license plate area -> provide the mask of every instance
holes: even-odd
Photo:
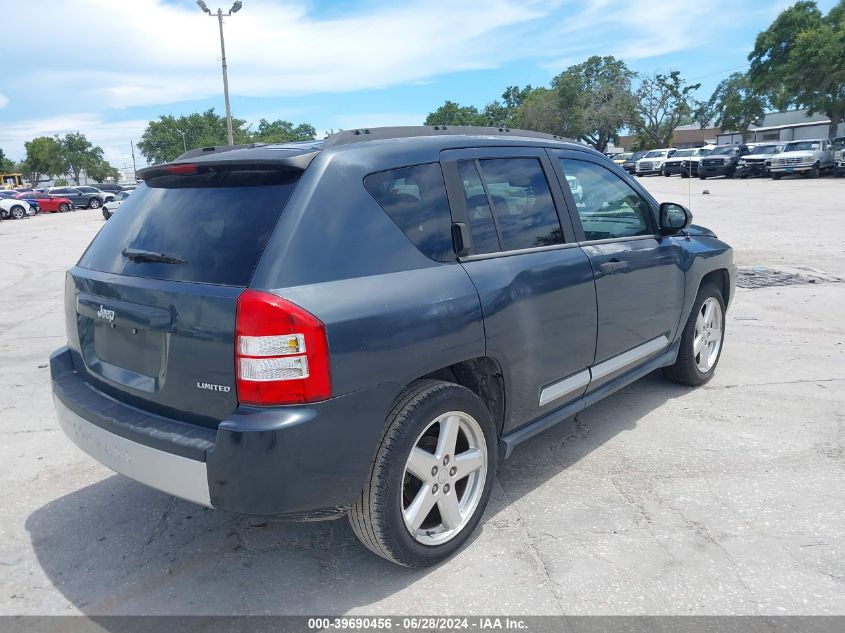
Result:
[[[166,371],[170,332],[172,320],[167,310],[81,293],[77,296],[77,320],[82,356],[90,371],[118,384],[149,393],[157,392],[163,384]]]

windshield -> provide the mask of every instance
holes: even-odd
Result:
[[[774,154],[780,152],[780,146],[776,145],[761,145],[763,146],[758,146],[751,150],[749,154]]]
[[[673,156],[673,158],[685,157],[692,156],[693,154],[693,150],[687,149],[685,150],[680,150],[676,152]]]
[[[738,148],[734,146],[723,146],[714,148],[710,154],[711,155],[731,155],[735,154],[738,150]]]
[[[821,141],[801,141],[789,143],[784,147],[784,152],[802,151],[813,151],[821,149]]]
[[[666,150],[652,150],[654,151],[650,151],[646,154],[645,154],[644,158],[656,158],[665,156],[666,152]]]

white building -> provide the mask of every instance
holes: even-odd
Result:
[[[826,115],[819,113],[808,115],[805,109],[766,114],[759,125],[751,126],[745,138],[746,142],[790,141],[819,138],[828,138],[829,132],[830,120]],[[739,144],[743,142],[742,134],[725,132],[717,136],[718,145],[731,144]],[[840,122],[835,136],[845,136],[845,124]]]

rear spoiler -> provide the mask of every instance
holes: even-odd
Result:
[[[170,173],[182,172],[186,174],[192,165],[199,170],[205,167],[230,168],[237,166],[285,169],[304,171],[320,152],[320,148],[308,147],[297,148],[257,144],[248,144],[244,145],[223,146],[195,149],[185,153],[174,161],[146,167],[137,171],[137,176],[144,180]]]

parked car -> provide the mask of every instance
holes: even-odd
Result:
[[[739,159],[736,170],[735,176],[745,179],[750,176],[764,176],[768,178],[771,159],[782,151],[784,144],[776,144],[762,143],[751,147],[749,153]]]
[[[700,159],[698,167],[698,177],[703,180],[710,177],[723,176],[728,179],[733,178],[736,173],[738,163],[741,157],[749,153],[749,146],[744,145],[725,145],[717,146],[711,150],[707,156]]]
[[[116,183],[97,183],[95,188],[105,193],[115,194],[125,189],[122,186]]]
[[[70,199],[59,196],[52,196],[48,194],[37,192],[33,192],[29,194],[20,194],[16,197],[32,200],[38,205],[40,211],[49,213],[70,211],[73,207],[73,203]]]
[[[96,191],[90,192],[83,192],[81,187],[56,187],[47,191],[48,195],[63,197],[70,200],[75,208],[86,208],[95,209],[100,208],[106,200],[106,195],[101,192]]]
[[[628,159],[626,159],[622,166],[625,171],[631,174],[635,174],[636,170],[636,164],[638,160],[645,156],[649,152],[645,151],[637,151],[632,154]]]
[[[839,177],[845,174],[845,137],[836,137],[831,140],[831,148],[834,154],[834,175]]]
[[[666,148],[664,149],[657,149],[649,151],[640,159],[636,163],[636,176],[655,175],[661,173],[664,161],[673,156],[676,151],[674,148]]]
[[[15,198],[14,192],[6,192],[0,192],[0,219],[8,220],[9,219],[19,219],[34,215],[35,211],[26,201]],[[13,194],[8,197],[9,193]]]
[[[91,195],[99,195],[103,203],[107,202],[114,198],[114,192],[108,191],[103,191],[98,188],[90,186],[78,186],[74,187],[84,194]]]
[[[15,190],[8,190],[4,191],[0,191],[0,197],[7,199],[13,199],[25,201],[29,206],[30,215],[34,215],[40,212],[40,207],[37,200],[35,198],[34,194],[30,193],[19,193]]]
[[[659,367],[683,385],[701,385],[712,378],[719,360],[735,276],[732,250],[709,230],[691,224],[691,213],[679,204],[657,202],[645,189],[597,151],[547,135],[514,130],[423,127],[352,130],[310,143],[190,151],[175,162],[142,169],[144,181],[100,231],[66,278],[65,307],[69,342],[50,357],[54,401],[63,430],[80,447],[108,467],[155,488],[204,505],[240,513],[312,520],[348,515],[355,534],[374,553],[409,568],[436,564],[462,547],[479,522],[490,495],[497,466],[519,444]],[[584,193],[579,203],[573,200],[567,177],[575,177]]]
[[[679,149],[669,158],[664,161],[661,173],[666,177],[678,174],[684,177],[688,177],[693,169],[689,166],[694,163],[694,170],[697,174],[698,159],[708,154],[709,150],[702,148]]]
[[[809,140],[793,141],[785,144],[781,153],[771,159],[770,173],[773,179],[778,180],[784,175],[799,173],[806,177],[814,178],[819,176],[823,170],[834,170],[834,161],[833,152],[830,142],[826,139],[811,139]]]
[[[107,220],[112,216],[117,209],[129,196],[131,192],[127,191],[120,191],[115,193],[114,199],[107,202],[103,205],[102,212],[104,219]]]
[[[633,156],[634,152],[625,152],[614,155],[611,159],[611,161],[620,166],[624,165],[625,162]]]

